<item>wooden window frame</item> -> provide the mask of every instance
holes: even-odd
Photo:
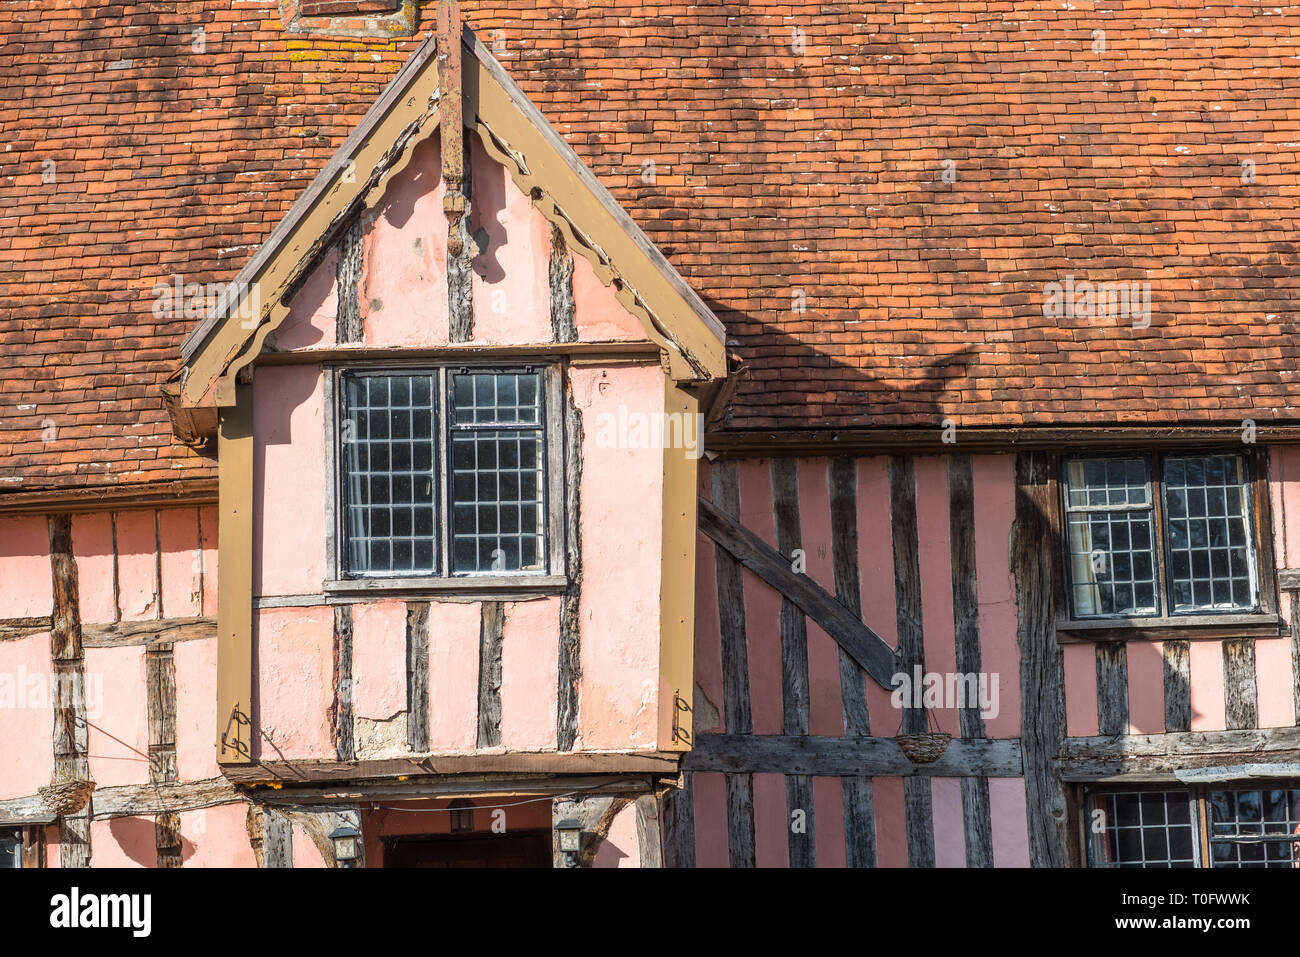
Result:
[[[1279,618],[1266,449],[1258,448],[1190,446],[1128,450],[1079,450],[1061,454],[1057,463],[1057,499],[1060,517],[1058,605],[1065,613],[1056,630],[1065,637],[1099,640],[1124,640],[1131,637],[1160,638],[1187,637],[1190,631],[1201,637],[1267,637],[1279,635],[1282,622]],[[1156,549],[1159,614],[1127,614],[1075,617],[1070,563],[1068,519],[1068,461],[1087,458],[1144,458],[1148,464],[1152,494],[1152,519],[1158,540]],[[1162,470],[1165,458],[1226,454],[1241,455],[1245,472],[1252,570],[1256,581],[1256,608],[1247,610],[1172,612],[1167,569],[1169,563]]]
[[[322,588],[327,594],[343,596],[383,593],[410,597],[422,594],[552,594],[561,592],[569,583],[566,542],[565,447],[563,404],[564,367],[560,362],[438,360],[440,361],[376,359],[333,363],[325,365],[325,405],[327,576]],[[543,571],[450,574],[450,474],[448,468],[448,424],[446,420],[451,374],[463,372],[509,373],[534,370],[542,373],[541,429],[543,433],[546,564]],[[438,429],[434,464],[438,482],[436,573],[425,575],[349,575],[345,563],[344,466],[341,430],[344,400],[343,377],[349,374],[429,374],[434,376],[434,414]]]

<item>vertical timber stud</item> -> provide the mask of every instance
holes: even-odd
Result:
[[[573,751],[578,734],[580,667],[580,600],[582,581],[581,551],[580,490],[582,475],[583,423],[571,389],[567,364],[564,369],[564,465],[566,586],[561,603],[560,642],[557,665],[557,747],[559,751]]]
[[[972,466],[969,454],[953,453],[948,458],[948,481],[950,497],[950,531],[956,670],[959,674],[979,674],[983,671],[979,627],[978,584],[976,557]],[[968,776],[961,779],[962,805],[967,867],[993,867],[990,796],[987,776]],[[958,714],[961,738],[976,739],[986,737],[979,701],[967,701]]]
[[[79,607],[79,589],[77,569],[73,551],[70,514],[49,515],[48,525],[53,594],[51,633],[51,658],[56,680],[54,698],[54,773],[58,780],[89,780],[88,732],[86,716],[84,655]],[[66,868],[91,866],[90,825],[93,812],[93,795],[91,801],[80,813],[60,816],[60,866]]]
[[[406,621],[407,697],[407,745],[412,752],[424,753],[429,751],[429,693],[428,689],[429,667],[429,629],[430,605],[426,602],[408,602]]]
[[[466,160],[468,145],[464,137],[462,73],[462,23],[458,0],[440,0],[436,12],[437,35],[436,39],[442,164],[441,175],[445,184],[444,211],[448,221],[447,268],[449,303],[449,337],[452,342],[467,341],[472,337],[472,274],[473,244],[469,229],[470,196],[469,173],[470,167]]]
[[[169,641],[147,646],[145,654],[150,781],[155,785],[178,781],[176,747],[176,694],[173,644]],[[182,845],[179,813],[164,813],[155,816],[155,840],[158,868],[173,868],[182,866]]]
[[[891,519],[900,669],[910,676],[918,666],[924,671],[923,625],[919,557],[919,537],[916,507],[914,464],[912,456],[893,456],[890,460]],[[908,776],[903,780],[909,867],[935,867],[935,853],[931,785],[928,777]],[[928,728],[925,707],[905,707],[900,725],[905,733],[925,732]]]
[[[684,772],[681,776],[681,787],[670,789],[663,793],[660,802],[662,827],[663,863],[666,868],[693,868],[695,864],[695,842],[693,812],[693,789],[692,772]]]
[[[1189,641],[1185,640],[1167,640],[1162,643],[1165,731],[1169,733],[1190,731],[1191,714],[1190,691],[1190,666]]]
[[[359,287],[362,269],[363,235],[362,222],[358,215],[343,231],[338,241],[338,255],[336,268],[337,296],[338,300],[336,326],[336,339],[338,343],[358,343],[364,341],[364,331],[359,302]]]
[[[723,687],[723,711],[726,734],[752,734],[752,721],[746,645],[746,626],[742,567],[735,557],[724,548],[715,547],[715,562],[718,596]],[[751,773],[725,773],[728,831],[729,863],[733,868],[751,868],[755,866],[755,826],[753,806],[753,782]],[[711,467],[712,503],[731,519],[739,520],[739,491],[735,462],[719,459]]]
[[[219,763],[247,763],[251,761],[252,617],[252,501],[253,465],[252,386],[236,385],[236,405],[219,409],[219,513],[218,542],[219,554],[218,605],[217,746]]]
[[[838,457],[831,460],[829,472],[832,539],[832,559],[836,598],[857,617],[861,618],[857,522],[857,471],[855,459]],[[871,777],[867,774],[841,777],[846,847],[846,863],[848,867],[874,867],[876,863],[874,805]],[[870,735],[870,722],[865,690],[866,673],[842,648],[838,648],[845,737],[865,737]]]
[[[1116,735],[1127,734],[1129,727],[1129,702],[1127,648],[1123,643],[1112,643],[1102,642],[1097,644],[1095,651],[1098,711],[1098,726],[1100,735]]]
[[[550,316],[554,342],[572,342],[577,340],[575,303],[573,298],[572,279],[574,266],[572,257],[559,227],[551,224],[551,245],[548,267],[550,302]]]
[[[344,604],[334,606],[333,657],[333,699],[330,710],[331,735],[337,759],[341,761],[349,761],[355,758],[353,691],[353,615],[351,606]]]
[[[501,696],[503,645],[504,603],[487,601],[481,604],[481,619],[479,664],[477,748],[498,747],[501,742]]]
[[[1258,706],[1257,697],[1255,639],[1227,639],[1223,642],[1226,730],[1250,730],[1258,727]]]
[[[698,412],[698,401],[665,377],[664,405],[665,419],[663,460],[662,547],[660,575],[660,632],[657,740],[661,751],[685,751],[691,749],[693,736],[694,630],[695,555],[698,505],[697,482],[697,459],[703,444],[702,418]],[[680,429],[673,430],[672,422],[680,422]]]
[[[810,714],[809,669],[806,618],[797,605],[783,596],[779,621],[782,659],[783,730],[786,735],[806,736],[809,732]],[[798,495],[798,462],[793,458],[773,459],[771,470],[775,526],[778,548],[792,563],[796,552],[802,549],[801,528]],[[789,857],[791,867],[815,867],[815,824],[812,797],[812,777],[804,774],[786,774]]]
[[[1037,867],[1068,867],[1073,858],[1074,829],[1070,827],[1066,792],[1053,767],[1065,737],[1063,655],[1055,634],[1057,585],[1062,581],[1056,474],[1052,454],[1042,451],[1016,453],[1015,517],[1009,544],[1010,566],[1015,583],[1018,622],[1017,633],[1021,662],[1022,714],[1022,741],[1027,807],[1027,822],[1031,865]]]

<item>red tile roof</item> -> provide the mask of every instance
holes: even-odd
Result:
[[[992,2],[631,4],[602,0],[465,2],[465,17],[531,97],[727,324],[732,345],[751,369],[729,422],[735,428],[970,425],[1271,421],[1297,418],[1286,395],[1296,385],[1297,165],[1300,130],[1300,12],[1255,4],[1051,5]],[[153,286],[177,273],[202,284],[232,278],[420,40],[362,40],[286,32],[274,2],[47,3],[0,1],[0,130],[0,355],[0,492],[70,483],[133,482],[211,475],[212,463],[173,442],[157,386],[179,365],[178,345],[194,319],[155,318]],[[1150,282],[1151,319],[1044,316],[1045,284],[1074,282]],[[421,34],[432,28],[432,4],[422,4]]]

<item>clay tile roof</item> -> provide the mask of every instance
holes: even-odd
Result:
[[[1300,149],[1300,13],[1248,3],[1153,3],[1130,7],[1025,3],[624,3],[607,0],[465,2],[466,21],[727,326],[730,346],[750,368],[728,422],[732,429],[933,426],[947,416],[962,425],[1151,424],[1294,420],[1298,198],[1293,175]],[[211,475],[212,462],[173,441],[158,386],[180,365],[179,344],[197,319],[152,315],[158,281],[226,282],[239,271],[420,40],[286,31],[276,1],[162,3],[0,3],[0,130],[0,355],[0,492],[77,483],[128,483]],[[1150,284],[1150,315],[1044,314],[1045,288],[1072,282]],[[363,32],[375,11],[409,6],[368,2],[350,22]],[[432,27],[432,4],[421,4],[421,35]],[[334,16],[345,0],[309,8]]]

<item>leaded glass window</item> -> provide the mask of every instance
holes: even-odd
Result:
[[[543,370],[441,369],[413,371],[351,372],[341,375],[340,450],[341,567],[345,576],[409,578],[546,572],[548,552],[547,444]]]
[[[1251,611],[1259,606],[1259,590],[1246,459],[1238,454],[1178,454],[1160,456],[1132,455],[1077,457],[1066,460],[1064,472],[1065,528],[1071,609],[1075,618],[1141,616]]]

